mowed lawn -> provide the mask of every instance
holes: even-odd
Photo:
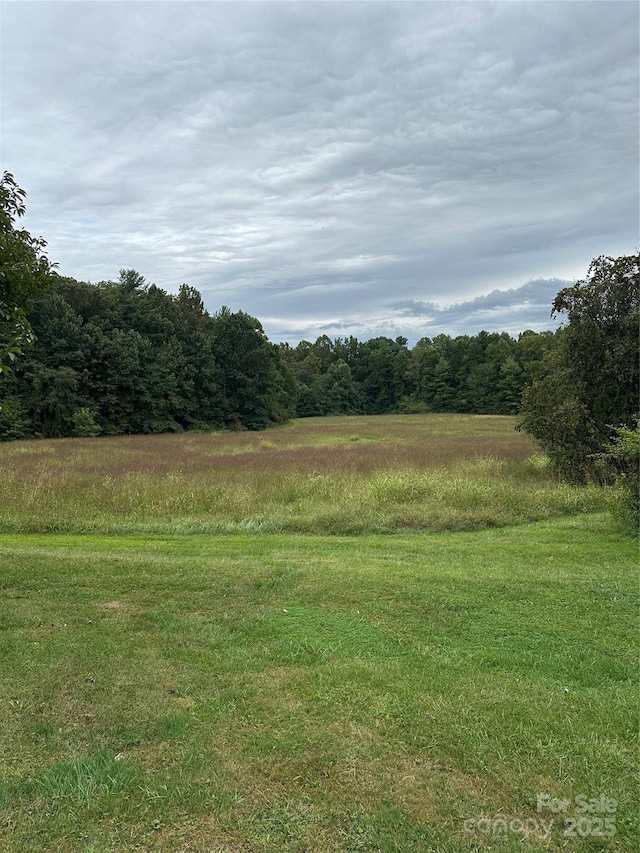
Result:
[[[497,429],[492,452],[428,464],[414,464],[416,435],[406,441],[404,464],[384,463],[381,436],[402,455],[382,419],[362,419],[357,443],[377,446],[379,463],[355,472],[284,470],[279,450],[269,446],[247,451],[281,460],[271,471],[261,461],[254,496],[268,493],[268,478],[325,476],[339,489],[344,476],[363,489],[352,493],[354,517],[370,483],[388,483],[378,509],[418,507],[426,519],[435,493],[415,488],[420,478],[457,481],[459,491],[488,488],[502,471],[513,499],[558,499],[509,525],[506,514],[458,532],[388,531],[350,535],[263,531],[247,523],[248,533],[170,535],[170,515],[139,512],[128,535],[113,533],[115,515],[92,516],[105,525],[91,533],[31,533],[37,519],[31,504],[15,504],[0,536],[0,750],[0,850],[100,853],[123,851],[197,851],[201,853],[389,851],[637,850],[638,614],[638,547],[603,511],[602,493],[557,485],[506,419],[470,422],[484,441]],[[48,454],[51,489],[81,481],[78,459],[89,465],[88,441],[11,444],[0,448],[0,462],[19,458],[25,483],[46,482]],[[281,441],[297,434],[298,447],[343,447],[354,427],[352,419],[330,419],[324,438],[319,420],[301,444],[303,424],[257,436],[239,436],[240,442]],[[176,477],[198,482],[199,472],[170,462],[163,474],[148,460],[142,473],[129,470],[140,454],[130,448],[129,469],[94,476],[106,500],[105,476],[117,491],[120,477],[144,476],[156,498]],[[59,505],[45,495],[45,530],[81,524],[75,497]],[[116,438],[95,443],[93,466],[118,463]],[[224,436],[228,483],[240,475],[229,462],[234,436]],[[162,535],[144,532],[151,519],[168,527]],[[465,425],[444,419],[449,438]],[[259,518],[259,507],[247,505],[245,520]],[[511,455],[495,449],[513,440]],[[452,520],[452,502],[439,517]]]

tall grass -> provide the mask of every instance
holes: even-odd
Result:
[[[506,525],[605,508],[605,494],[597,488],[577,488],[558,483],[528,438],[514,431],[511,417],[420,415],[310,419],[264,433],[227,433],[17,442],[0,446],[0,529],[13,532],[195,533],[262,532],[339,533],[457,530]]]

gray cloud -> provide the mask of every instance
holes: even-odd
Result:
[[[520,287],[505,291],[499,290],[462,302],[445,305],[422,300],[404,299],[386,304],[384,315],[362,319],[337,318],[327,321],[317,321],[298,326],[293,324],[278,331],[278,338],[287,341],[288,337],[313,339],[324,334],[334,337],[363,336],[363,331],[369,336],[407,337],[411,346],[420,338],[446,334],[452,335],[475,334],[481,331],[505,331],[515,337],[528,328],[537,331],[556,328],[563,320],[562,316],[551,318],[551,303],[560,289],[572,285],[571,281],[553,278],[528,282]]]
[[[120,267],[134,267],[169,292],[185,281],[201,290],[210,311],[224,304],[259,316],[272,339],[310,338],[316,333],[420,336],[434,329],[455,334],[487,328],[550,328],[550,303],[560,284],[583,276],[594,255],[628,253],[636,249],[638,229],[638,5],[630,2],[462,3],[118,3],[2,3],[1,162],[29,192],[27,227],[45,237],[62,273],[93,281],[115,277]]]

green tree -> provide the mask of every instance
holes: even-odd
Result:
[[[431,399],[430,387],[440,355],[430,338],[424,337],[418,341],[411,351],[409,363],[407,367],[407,376],[409,384],[413,387],[413,401],[417,411],[427,410]]]
[[[558,333],[550,331],[536,332],[532,330],[525,330],[518,337],[515,347],[515,357],[522,370],[522,390],[545,373],[544,358],[547,351],[556,348],[558,341]]]
[[[101,430],[100,426],[95,419],[95,412],[85,406],[76,410],[73,415],[73,425],[74,427],[73,434],[78,437],[94,437],[100,434]]]
[[[602,479],[601,455],[614,439],[616,428],[632,429],[638,414],[638,337],[640,318],[640,255],[615,258],[602,256],[592,261],[586,278],[559,292],[554,300],[552,315],[567,314],[568,322],[559,335],[557,348],[548,352],[545,358],[546,371],[525,391],[519,426],[533,436],[547,453],[562,476],[577,482]]]
[[[218,368],[222,393],[223,419],[226,426],[256,430],[265,428],[271,423],[282,421],[289,417],[293,410],[295,390],[292,377],[282,359],[280,348],[269,342],[259,321],[255,318],[241,311],[234,313],[224,305],[211,319],[214,352]]]
[[[145,289],[146,285],[146,281],[144,277],[134,269],[120,269],[118,282],[124,291],[131,292],[141,289]]]
[[[322,414],[352,414],[358,409],[358,393],[349,366],[340,358],[338,361],[330,365],[326,373],[314,384],[317,388],[318,399],[322,408]]]
[[[36,362],[28,374],[30,392],[28,396],[30,410],[33,414],[33,420],[37,435],[50,438],[67,436],[73,434],[74,414],[78,406],[78,374],[70,367],[51,368]]]
[[[430,402],[430,407],[432,411],[443,412],[451,412],[456,410],[455,400],[456,390],[452,377],[452,373],[449,360],[444,355],[440,355],[439,359],[435,366],[432,377],[427,386],[427,391]]]
[[[523,371],[514,356],[510,356],[500,364],[498,383],[499,412],[506,414],[516,414],[521,404],[522,380]]]
[[[16,221],[26,213],[25,200],[26,192],[18,186],[12,174],[5,171],[0,182],[0,372],[6,373],[14,361],[33,340],[33,333],[27,315],[30,301],[37,292],[46,285],[53,266],[44,255],[45,240],[34,237],[27,231],[16,227]]]
[[[369,414],[379,414],[396,411],[406,394],[406,377],[410,362],[410,356],[406,348],[406,338],[399,337],[394,340],[386,337],[378,337],[369,340],[362,344],[358,360],[352,369],[353,376],[360,384],[365,412]]]

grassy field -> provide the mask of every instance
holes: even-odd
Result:
[[[17,443],[0,447],[3,478],[0,530],[0,750],[0,849],[18,853],[131,853],[141,851],[216,853],[351,853],[494,851],[637,851],[638,618],[637,543],[614,528],[601,492],[561,487],[509,418],[411,417],[303,421],[268,433]],[[131,519],[117,506],[116,497],[131,494],[139,489]],[[290,482],[289,502],[277,499],[277,486]],[[225,500],[206,505],[207,488]],[[325,491],[304,484],[325,481]]]
[[[555,482],[530,439],[514,430],[513,417],[443,415],[323,418],[299,420],[265,433],[216,433],[0,443],[0,529],[13,532],[192,533],[288,532],[338,534],[406,531],[471,530],[606,509],[602,490],[577,488]]]

